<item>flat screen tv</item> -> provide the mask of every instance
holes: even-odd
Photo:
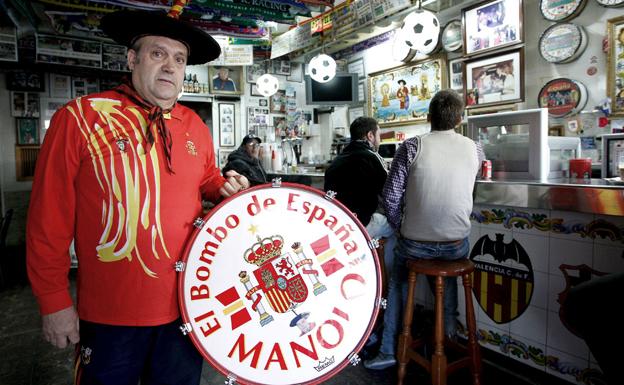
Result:
[[[326,83],[322,83],[315,81],[309,76],[305,75],[306,97],[306,103],[310,105],[346,105],[358,103],[358,74],[344,73],[342,74],[337,74],[333,79]]]

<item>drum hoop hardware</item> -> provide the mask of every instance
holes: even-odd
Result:
[[[383,309],[385,310],[387,307],[387,299],[385,298],[380,298],[378,302],[378,306]]]
[[[227,375],[227,379],[224,382],[225,385],[234,385],[236,384],[236,380],[237,378],[235,374],[230,373]]]
[[[192,331],[192,327],[190,323],[184,323],[179,327],[182,333],[182,334],[186,336],[188,334]]]
[[[182,272],[184,271],[186,266],[185,262],[181,261],[176,261],[174,265],[176,273],[177,272]]]
[[[203,218],[199,217],[194,220],[193,225],[194,227],[199,228],[203,227],[203,226],[205,222]]]
[[[282,181],[281,177],[277,177],[277,178],[272,179],[272,187],[277,188],[281,187]]]
[[[359,356],[356,352],[352,352],[348,357],[348,361],[350,362],[352,366],[356,366],[361,362],[361,358]]]
[[[330,201],[332,201],[336,196],[337,194],[338,193],[332,190],[328,190],[325,195],[324,198]]]
[[[368,243],[368,247],[369,245],[370,249],[377,249],[379,246],[379,239],[377,238],[372,238]]]

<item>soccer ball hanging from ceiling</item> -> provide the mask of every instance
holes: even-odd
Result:
[[[257,79],[257,89],[263,96],[268,97],[274,95],[278,90],[279,83],[278,79],[274,76],[269,74],[264,74]]]
[[[415,10],[405,17],[403,26],[400,33],[405,37],[405,44],[412,49],[416,50],[424,54],[429,54],[435,49],[438,43],[440,31],[440,26],[437,17],[431,12],[424,10]]]
[[[321,83],[325,83],[329,81],[335,77],[336,71],[336,63],[334,59],[330,56],[325,54],[319,54],[310,60],[309,64],[310,68],[310,75],[312,79],[316,81]]]

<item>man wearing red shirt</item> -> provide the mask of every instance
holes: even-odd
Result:
[[[223,178],[216,167],[212,140],[208,129],[197,115],[187,108],[176,103],[182,88],[186,64],[203,64],[220,56],[220,47],[208,34],[178,20],[173,14],[121,11],[103,18],[102,27],[116,41],[129,47],[128,64],[132,73],[130,81],[110,91],[85,96],[69,102],[54,115],[37,163],[27,224],[27,265],[33,291],[40,305],[45,339],[61,348],[77,342],[76,383],[83,384],[176,384],[199,384],[202,360],[190,341],[180,333],[175,263],[183,257],[183,246],[192,232],[194,219],[201,214],[201,198],[215,201],[249,187],[246,178],[232,171]],[[70,296],[68,277],[70,262],[68,251],[73,238],[79,262],[77,284],[77,313]]]

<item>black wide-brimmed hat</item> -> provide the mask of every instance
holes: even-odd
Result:
[[[106,15],[101,22],[101,27],[106,34],[118,43],[130,47],[139,38],[145,36],[162,36],[177,40],[185,44],[189,50],[189,55],[187,61],[188,65],[203,64],[220,56],[221,49],[217,42],[206,32],[186,22],[170,16],[163,12],[128,10],[123,10]]]

